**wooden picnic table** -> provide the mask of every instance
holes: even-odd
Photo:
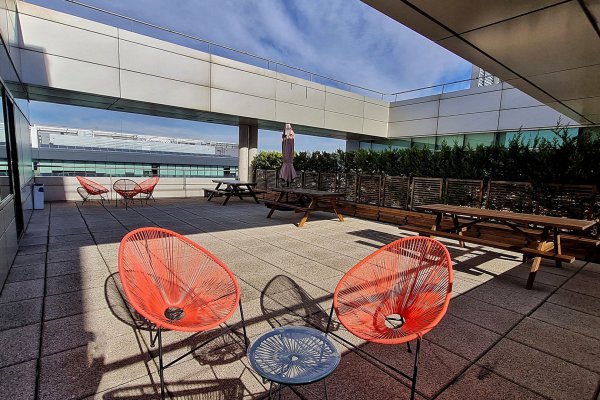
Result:
[[[340,222],[344,221],[343,217],[338,211],[336,207],[337,201],[340,197],[344,197],[346,194],[341,193],[299,188],[272,188],[271,190],[279,193],[278,199],[274,201],[264,200],[265,205],[270,208],[267,218],[271,217],[275,210],[293,210],[296,212],[303,212],[304,214],[298,225],[300,228],[303,227],[308,218],[310,213],[314,211],[327,211],[336,214]],[[287,201],[290,194],[294,195],[298,198],[293,202]]]
[[[254,182],[242,181],[234,179],[213,179],[212,182],[217,183],[216,189],[206,189],[204,190],[210,193],[207,201],[211,201],[216,194],[225,196],[225,199],[221,205],[225,206],[232,196],[236,196],[243,200],[243,197],[252,197],[256,203],[259,203],[254,190],[256,183]],[[221,185],[226,185],[226,189],[221,189]]]
[[[526,256],[534,257],[526,286],[527,289],[531,289],[541,262],[541,257],[554,259],[557,267],[560,267],[563,261],[570,262],[574,261],[575,257],[562,254],[561,245],[561,234],[563,230],[582,232],[594,225],[596,221],[574,219],[485,209],[472,207],[457,206],[442,204],[427,205],[417,206],[418,209],[436,214],[435,222],[429,232],[443,237],[459,240],[462,247],[464,241],[467,241],[493,247],[512,249],[510,245],[501,239],[497,241],[474,238],[463,236],[463,232],[471,226],[486,222],[492,222],[509,227],[513,231],[522,236],[525,241],[525,246],[516,249]],[[442,229],[442,220],[444,215],[450,215],[453,224],[451,228]],[[539,233],[532,232],[531,227],[539,229]]]

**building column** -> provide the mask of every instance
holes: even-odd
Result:
[[[238,154],[238,174],[239,180],[243,181],[247,181],[249,177],[248,174],[249,170],[248,163],[248,157],[249,153],[248,149],[249,141],[250,126],[239,124],[239,140],[238,145],[239,149]]]
[[[255,179],[252,167],[252,163],[257,154],[258,140],[258,126],[252,125],[249,128],[248,154],[248,167],[249,171],[248,176],[249,180],[254,180]]]

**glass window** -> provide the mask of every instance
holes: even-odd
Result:
[[[435,149],[436,140],[436,136],[430,136],[426,137],[416,137],[412,139],[412,143],[413,147],[424,147],[432,150]]]
[[[470,148],[475,148],[480,145],[486,146],[490,146],[494,144],[496,136],[495,132],[489,132],[487,133],[469,134],[465,135],[465,145],[472,147]]]
[[[464,142],[464,135],[448,135],[444,136],[438,136],[437,141],[437,148],[439,148],[444,144],[450,147],[463,146]]]

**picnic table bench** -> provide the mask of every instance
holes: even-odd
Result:
[[[303,212],[304,214],[297,226],[303,227],[307,220],[311,212],[318,211],[324,211],[333,212],[338,218],[340,222],[344,221],[343,217],[338,211],[336,205],[339,198],[345,196],[343,193],[332,192],[299,188],[274,188],[270,190],[280,193],[278,197],[275,201],[269,200],[264,200],[265,205],[271,209],[266,217],[270,219],[275,210],[291,210],[297,212]],[[298,198],[292,202],[285,200],[290,194],[294,195]]]
[[[436,214],[436,219],[431,229],[406,225],[401,226],[401,228],[417,232],[422,235],[435,236],[458,240],[461,246],[466,242],[518,252],[527,257],[533,258],[526,288],[531,290],[542,258],[551,259],[556,262],[556,266],[560,267],[562,262],[570,263],[575,260],[575,256],[562,254],[561,246],[561,235],[563,231],[583,232],[594,225],[595,221],[573,219],[485,209],[473,207],[468,207],[439,204],[417,206],[417,209]],[[495,240],[463,235],[469,228],[483,223],[494,223],[508,228],[523,240],[523,244],[516,244],[501,238]],[[453,220],[450,228],[442,228],[442,220],[445,214]]]
[[[233,195],[243,200],[243,197],[252,197],[258,205],[259,201],[256,196],[257,191],[253,190],[257,183],[253,182],[241,181],[233,179],[215,179],[211,181],[218,184],[214,189],[204,189],[205,192],[210,193],[207,201],[211,201],[214,196],[225,196],[225,199],[221,205],[226,205],[229,200]],[[225,189],[221,189],[222,185],[226,185]]]

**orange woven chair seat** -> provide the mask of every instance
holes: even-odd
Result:
[[[99,195],[104,194],[109,192],[109,190],[105,187],[89,179],[80,176],[76,176],[76,178],[79,182],[82,187],[91,195]]]
[[[128,179],[119,179],[113,184],[113,188],[118,194],[127,199],[131,199],[137,195],[141,193],[141,188],[139,184],[132,180]]]
[[[396,344],[412,341],[430,331],[441,319],[447,310],[452,284],[452,264],[447,250],[442,244],[433,239],[422,237],[412,237],[399,240],[380,249],[363,260],[344,275],[336,288],[334,295],[334,308],[340,321],[351,333],[367,341],[388,344]]]
[[[159,177],[155,176],[143,181],[139,183],[140,189],[140,193],[147,194],[151,194],[154,190],[159,181]]]
[[[142,228],[131,232],[123,238],[119,252],[119,272],[125,295],[137,312],[160,328],[182,331],[195,332],[208,330],[218,326],[229,318],[237,308],[240,294],[238,284],[230,270],[219,260],[205,249],[183,236],[169,230],[158,228]]]

